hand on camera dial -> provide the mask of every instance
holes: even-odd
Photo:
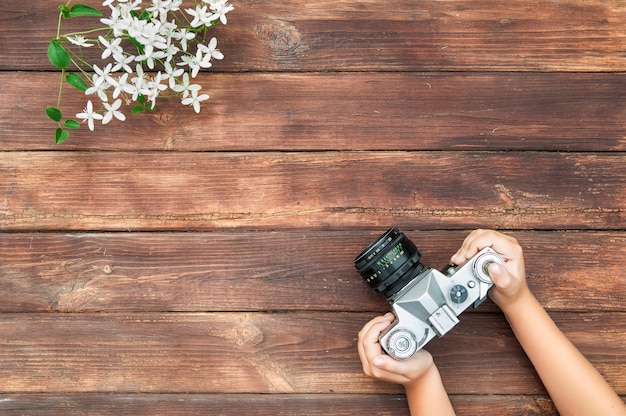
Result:
[[[432,357],[427,351],[423,350],[418,351],[414,356],[409,359],[401,361],[396,360],[384,353],[379,342],[380,334],[394,321],[394,316],[391,312],[384,316],[380,316],[373,319],[365,325],[359,333],[358,351],[365,374],[374,378],[407,386],[422,376],[434,365]]]
[[[524,261],[522,249],[515,238],[492,230],[475,230],[468,235],[459,249],[452,257],[451,261],[456,264],[461,264],[471,258],[484,248],[489,247],[496,251],[505,261],[505,268],[494,263],[489,266],[489,272],[495,286],[490,292],[491,299],[501,308],[513,303],[527,290]]]
[[[423,349],[417,351],[414,356],[406,360],[398,361],[384,354],[379,341],[380,334],[393,322],[394,316],[391,312],[383,316],[375,317],[363,327],[358,336],[358,350],[365,374],[379,380],[391,382],[403,385],[406,392],[410,410],[412,415],[451,416],[455,414],[448,396],[442,383],[440,375],[431,355]]]

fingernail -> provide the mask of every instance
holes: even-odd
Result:
[[[501,268],[499,264],[497,263],[493,263],[489,266],[489,270],[492,275],[496,275],[500,273],[501,272]]]

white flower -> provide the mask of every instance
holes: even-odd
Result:
[[[180,40],[180,44],[182,48],[183,51],[187,51],[188,46],[187,43],[188,40],[192,40],[195,38],[196,34],[192,32],[187,32],[187,29],[182,28],[184,29],[181,29],[177,32],[173,32],[171,36],[176,40]]]
[[[67,39],[73,44],[79,46],[86,47],[90,47],[94,45],[92,43],[88,43],[88,41],[85,37],[80,35],[77,35],[73,37],[68,35]]]
[[[112,68],[111,72],[116,72],[120,70],[120,69],[124,69],[127,73],[132,73],[133,71],[129,64],[135,61],[136,57],[135,55],[113,54],[113,58],[116,63]]]
[[[170,62],[165,62],[164,67],[165,71],[164,80],[168,80],[169,78],[169,87],[173,90],[176,84],[176,81],[179,76],[183,75],[184,71],[182,68],[176,68],[171,66]]]
[[[208,55],[208,59],[214,58],[220,60],[224,58],[224,56],[220,51],[216,49],[217,44],[217,40],[214,36],[209,43],[208,45],[201,45],[203,44],[198,45],[198,49],[202,51],[203,53]]]
[[[166,62],[173,60],[180,50],[180,49],[171,43],[171,38],[168,38],[168,43],[167,48],[162,49],[163,56],[163,60],[164,58]]]
[[[108,6],[112,8],[115,7],[111,4],[114,3],[116,0],[104,0],[102,4],[104,6]],[[117,0],[119,3],[123,3],[127,2],[127,0]]]
[[[184,99],[189,96],[190,92],[197,91],[201,89],[200,85],[196,84],[190,84],[190,79],[188,73],[184,73],[181,83],[171,88],[174,91],[181,94]]]
[[[111,121],[113,117],[123,122],[126,118],[124,114],[118,111],[122,104],[122,99],[117,99],[113,104],[103,103],[104,106],[107,111],[102,119],[102,124],[107,124]]]
[[[195,89],[191,92],[191,97],[184,98],[181,102],[184,105],[192,105],[196,113],[200,113],[200,102],[204,101],[208,99],[209,99],[209,95],[206,94],[198,95],[198,91],[199,90]]]
[[[101,23],[102,23],[111,28],[114,28],[117,24],[118,22],[121,18],[121,13],[119,8],[117,7],[113,7],[110,3],[114,0],[110,0],[102,4],[111,7],[111,14],[110,18],[104,18],[100,19]],[[119,36],[119,35],[116,31],[115,36]]]
[[[99,21],[106,26],[63,35],[62,40],[78,46],[76,56],[72,56],[72,64],[83,74],[92,73],[85,91],[88,99],[85,108],[75,116],[93,131],[95,122],[101,119],[103,126],[115,119],[123,121],[127,118],[121,109],[122,105],[132,105],[130,101],[139,101],[145,109],[155,108],[157,97],[169,89],[180,96],[181,103],[192,107],[196,113],[200,113],[201,103],[210,98],[208,94],[202,94],[200,85],[191,83],[190,78],[196,78],[202,69],[211,67],[213,59],[223,60],[224,56],[217,48],[217,38],[209,36],[208,30],[219,22],[227,24],[226,14],[235,9],[225,0],[102,0],[102,5],[110,9],[110,16]],[[94,45],[100,48],[98,64],[86,61],[81,47],[90,47]],[[153,70],[158,66],[161,71]],[[97,94],[99,101],[93,98]]]
[[[177,65],[182,66],[188,65],[190,69],[192,78],[196,78],[201,68],[208,68],[212,66],[210,62],[210,55],[203,56],[202,52],[199,48],[195,55],[186,55],[181,58],[181,62]]]
[[[138,98],[140,94],[146,96],[151,92],[148,88],[148,83],[143,71],[142,65],[137,64],[136,68],[136,72],[137,76],[131,79],[132,83],[131,87],[132,89],[132,94],[133,94],[132,98],[135,102]]]
[[[123,92],[130,94],[133,94],[134,90],[133,85],[129,84],[127,80],[130,73],[125,73],[118,78],[114,80],[114,83],[112,83],[114,90],[112,96],[115,100]]]
[[[226,14],[235,8],[231,5],[227,4],[227,0],[221,0],[219,1],[215,1],[211,2],[211,10],[215,13],[211,16],[211,20],[216,20],[219,18],[222,24],[227,25],[227,19]]]
[[[153,6],[146,9],[148,11],[152,13],[157,17],[161,16],[166,16],[169,12],[174,11],[178,11],[181,4],[182,4],[182,0],[152,0]]]
[[[91,100],[88,100],[87,104],[82,113],[75,114],[77,118],[86,121],[90,130],[93,131],[94,129],[94,120],[102,120],[103,116],[93,111],[93,105]]]
[[[133,1],[128,3],[128,9],[132,11],[141,10],[141,6],[142,0],[133,0]],[[127,0],[118,0],[121,2],[127,2]]]
[[[104,48],[104,50],[101,56],[101,59],[105,59],[112,55],[118,54],[122,54],[123,50],[121,46],[122,38],[115,38],[110,42],[103,37],[99,35],[98,39],[100,43]]]
[[[158,60],[166,57],[166,54],[162,51],[156,51],[153,49],[151,49],[149,54],[145,53],[144,55],[140,55],[136,56],[135,60],[141,62],[141,61],[145,61],[149,69],[154,69],[155,65],[155,60]]]
[[[171,37],[172,33],[176,31],[178,27],[174,20],[171,22],[166,21],[168,20],[160,19],[159,28],[159,34],[165,37],[166,39],[171,40]]]
[[[112,85],[107,82],[105,77],[100,74],[96,72],[92,77],[92,81],[93,85],[85,90],[85,95],[89,95],[96,94],[99,96],[100,100],[104,102],[108,101],[108,96],[107,98],[106,90]],[[98,67],[95,64],[94,69]]]
[[[101,77],[100,78],[100,79],[110,84],[114,83],[114,79],[111,75],[112,69],[112,65],[110,62],[105,68],[101,69],[96,65],[94,65],[94,72]]]
[[[210,22],[210,19],[212,14],[207,8],[207,6],[201,6],[197,4],[195,9],[186,9],[186,12],[194,18],[191,23],[191,27],[199,27]]]
[[[167,41],[165,37],[160,34],[160,24],[153,22],[147,22],[134,17],[131,26],[128,30],[130,36],[134,38],[144,46],[144,52],[146,55],[150,55],[155,47],[159,49],[163,49],[167,47]]]
[[[153,104],[153,108],[156,104],[156,99],[159,95],[161,91],[167,90],[167,85],[161,84],[161,81],[165,79],[160,71],[157,75],[153,80],[147,82],[146,88],[148,92],[145,94]]]

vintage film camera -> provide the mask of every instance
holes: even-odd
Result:
[[[491,248],[485,248],[461,266],[450,264],[440,271],[429,268],[420,263],[420,253],[412,242],[399,230],[391,228],[364,250],[355,260],[355,266],[364,280],[375,292],[384,294],[397,319],[380,335],[380,344],[385,352],[396,359],[406,359],[412,356],[436,335],[441,337],[453,328],[459,321],[457,317],[472,304],[475,308],[485,300],[489,289],[494,286],[487,269],[494,262],[504,265],[503,259]]]

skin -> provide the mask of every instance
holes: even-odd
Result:
[[[505,259],[504,267],[492,263],[489,270],[495,285],[489,292],[490,297],[502,310],[520,344],[533,364],[560,414],[564,416],[626,416],[626,405],[591,364],[558,328],[531,292],[526,283],[524,259],[522,249],[513,237],[489,230],[476,230],[469,234],[459,249],[450,260],[456,264],[462,264],[486,247],[491,247]],[[359,333],[358,350],[365,374],[377,379],[400,384],[404,386],[412,415],[446,416],[455,414],[432,356],[426,350],[420,350],[410,360],[398,361],[384,354],[378,340],[380,333],[393,322],[394,316],[390,313],[373,319],[366,324]]]

